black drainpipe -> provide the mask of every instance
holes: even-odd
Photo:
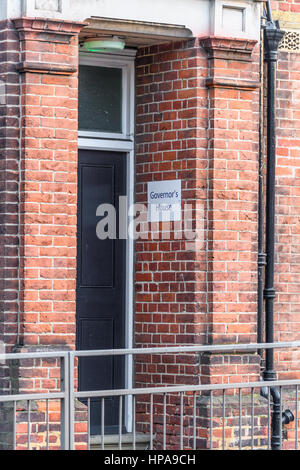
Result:
[[[264,296],[265,302],[265,327],[266,343],[274,343],[274,300],[275,296],[274,281],[275,230],[275,180],[276,158],[276,111],[275,102],[276,98],[275,94],[276,86],[276,69],[278,57],[278,47],[284,33],[279,27],[278,23],[275,24],[273,20],[269,1],[268,0],[266,13],[267,19],[264,29],[264,43],[265,55],[264,59],[267,64],[267,166],[266,189],[266,259]],[[277,387],[271,387],[270,391],[273,401],[271,432],[271,446],[272,450],[281,450],[281,424],[287,424],[295,418],[289,409],[282,414],[281,405],[281,394]],[[274,353],[273,349],[266,349],[266,367],[263,376],[266,381],[276,380],[276,374],[274,368]],[[268,391],[263,388],[262,393],[263,397],[268,397]]]
[[[261,39],[260,50],[260,81],[261,85],[259,103],[259,177],[258,184],[259,188],[258,195],[258,282],[257,319],[257,343],[264,343],[264,271],[266,264],[266,258],[264,240],[265,227],[264,226],[265,217],[264,190],[265,166],[265,146],[264,123],[264,52],[263,39],[264,31],[261,27],[260,41]],[[261,368],[262,364],[263,351],[260,349],[257,351],[261,358]]]

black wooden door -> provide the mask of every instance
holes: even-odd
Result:
[[[126,195],[126,155],[121,153],[100,151],[80,150],[79,155],[78,180],[78,225],[77,240],[78,244],[77,283],[77,350],[117,349],[125,347],[125,297],[126,275],[126,240],[110,239],[100,240],[96,233],[97,224],[103,218],[96,215],[98,206],[102,204],[112,204],[116,209],[116,227],[118,235],[119,196]],[[79,391],[117,389],[124,387],[125,377],[125,363],[122,357],[95,357],[79,359]],[[105,399],[105,424],[106,432],[113,433],[118,430],[119,400],[115,398]],[[92,399],[91,404],[91,434],[100,434],[101,412],[101,399]]]

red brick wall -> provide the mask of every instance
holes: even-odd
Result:
[[[275,11],[277,10],[285,12],[298,13],[300,12],[300,6],[298,0],[285,0],[281,1],[276,0],[278,1],[271,1],[272,10]]]
[[[205,82],[207,70],[207,59],[204,51],[193,41],[157,46],[140,50],[137,59],[137,124],[136,181],[136,200],[140,203],[147,203],[147,182],[174,179],[182,180],[182,201],[195,204],[196,200],[202,202],[205,209],[207,194],[207,93]],[[176,240],[173,229],[169,240],[163,240],[161,229],[157,231],[158,240],[150,234],[148,240],[139,240],[136,244],[136,271],[135,340],[137,346],[170,345],[192,344],[198,342],[206,342],[206,256],[205,243],[201,244],[198,250],[186,250],[186,239]],[[177,363],[171,358],[147,358],[142,365],[137,365],[136,382],[169,383],[180,383],[198,380],[198,368],[193,358],[187,359],[183,358]]]
[[[207,39],[194,42],[148,48],[140,51],[137,60],[137,115],[136,196],[138,202],[147,203],[147,182],[172,179],[182,179],[183,202],[201,203],[203,211],[200,215],[203,219],[203,238],[189,252],[184,241],[174,240],[174,232],[169,240],[162,240],[162,226],[157,227],[157,239],[150,234],[148,239],[137,241],[135,338],[137,346],[256,342],[257,250],[258,142],[259,106],[259,66],[258,49],[251,55],[255,43]],[[170,384],[227,381],[236,382],[258,379],[259,373],[259,356],[250,354],[226,356],[220,355],[202,357],[200,369],[198,356],[181,356],[177,358],[167,355],[140,357],[136,364],[136,384]],[[175,445],[177,404],[176,397],[171,397],[167,404],[167,431],[169,445]],[[154,423],[157,434],[156,446],[161,447],[162,415],[162,397],[157,397]],[[140,429],[147,430],[149,404],[138,402],[139,420],[145,424]],[[199,431],[205,447],[207,429]]]
[[[151,240],[137,242],[136,287],[136,345],[180,344],[214,342],[248,342],[256,340],[257,217],[258,127],[258,82],[259,78],[258,51],[250,55],[254,44],[245,42],[243,55],[238,52],[240,45],[232,41],[211,43],[201,41],[211,58],[208,63],[206,52],[197,44],[186,43],[181,45],[155,47],[140,51],[137,61],[137,202],[147,202],[147,181],[170,179],[182,179],[184,202],[201,202],[204,209],[204,240],[191,252],[186,249],[185,241]],[[149,357],[149,363],[138,369],[137,381],[165,381],[173,383],[187,380],[184,365],[154,363]],[[214,51],[221,50],[221,55],[214,56]],[[197,367],[188,371],[197,374]],[[242,373],[247,376],[246,365]]]
[[[135,342],[138,346],[256,342],[258,131],[258,48],[250,55],[254,43],[201,39],[201,43],[193,41],[151,47],[140,50],[137,59],[137,108],[136,201],[147,203],[147,182],[152,181],[182,179],[183,203],[200,203],[203,212],[193,214],[193,222],[202,217],[203,239],[187,250],[186,239],[177,239],[177,230],[172,231],[170,239],[162,239],[162,227],[156,229],[156,236],[136,242],[136,267]],[[43,20],[18,20],[14,23],[20,34],[20,48],[15,30],[10,23],[3,23],[0,35],[0,79],[7,83],[7,103],[0,106],[0,119],[5,125],[0,138],[1,152],[0,209],[2,232],[0,236],[1,288],[5,294],[1,300],[0,317],[0,338],[10,345],[21,344],[28,348],[75,346],[75,334],[77,155],[77,87],[78,33],[81,26],[52,21],[46,34]],[[299,339],[299,212],[299,173],[297,160],[299,144],[299,55],[281,52],[278,71],[277,238],[275,327],[278,340]],[[196,355],[140,357],[136,365],[136,384],[168,384],[250,380],[258,378],[259,368],[258,355],[205,356],[200,364]],[[50,390],[58,385],[50,370],[38,376],[33,369],[27,377],[23,368],[19,384],[20,388]],[[281,351],[278,355],[279,367],[287,378],[298,376],[299,354]],[[298,2],[273,2],[278,9],[299,12]],[[143,404],[139,404],[139,414],[147,413]],[[156,425],[161,426],[161,416],[158,412]],[[173,410],[172,405],[168,410],[171,421]],[[20,63],[20,78],[15,63]]]

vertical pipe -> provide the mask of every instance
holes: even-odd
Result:
[[[274,280],[275,248],[275,182],[276,160],[276,72],[278,56],[278,50],[279,44],[285,33],[277,28],[273,21],[272,16],[270,3],[268,0],[267,5],[267,21],[264,33],[265,59],[267,66],[267,166],[266,189],[266,248],[267,262],[265,272],[265,289],[264,289],[266,325],[266,343],[274,343],[274,301],[275,297]],[[281,402],[281,397],[278,389],[271,387],[271,392],[273,400],[273,404],[271,430],[271,446],[272,450],[280,450],[281,446],[281,425],[282,421]],[[266,350],[266,369],[264,373],[265,380],[270,381],[276,379],[276,374],[274,368],[274,350],[271,348]]]
[[[267,261],[265,273],[265,288],[264,292],[266,312],[266,343],[274,343],[274,300],[275,296],[274,281],[275,232],[275,170],[276,166],[275,145],[275,62],[269,58],[274,56],[266,53],[268,68],[268,77],[267,81],[268,85],[267,102],[268,109],[267,130],[267,166],[266,191],[267,195],[266,202],[266,247]],[[265,379],[274,380],[276,376],[274,370],[274,353],[272,348],[266,350],[266,364]]]
[[[265,273],[265,287],[264,291],[266,318],[266,343],[274,343],[274,300],[275,296],[274,281],[275,245],[275,182],[276,160],[276,91],[276,71],[278,56],[278,46],[284,34],[284,32],[276,28],[270,15],[269,20],[266,25],[264,32],[265,60],[267,64],[267,166],[266,189],[266,253],[267,259]],[[265,380],[274,380],[276,376],[274,369],[274,350],[271,348],[266,350],[266,369],[264,375]],[[268,3],[268,14],[272,15],[270,11],[270,6]]]
[[[264,53],[263,36],[263,30],[261,30],[260,59],[260,85],[259,108],[260,106],[259,115],[259,164],[258,187],[258,283],[257,287],[258,291],[257,306],[257,342],[262,344],[264,339],[263,335],[264,331],[264,271],[266,264],[266,257],[264,243],[264,213],[265,209],[264,198],[265,159],[264,118],[264,62],[263,57]],[[258,350],[258,354],[262,357],[262,350]]]

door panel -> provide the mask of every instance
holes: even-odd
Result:
[[[81,255],[82,262],[81,269],[81,287],[113,287],[114,283],[114,253],[115,245],[110,239],[100,241],[96,236],[96,229],[95,222],[97,223],[95,208],[102,204],[108,203],[115,206],[115,167],[112,163],[111,166],[87,165],[81,165],[82,205],[83,209],[81,221],[81,238],[82,242],[81,247],[82,252]],[[100,266],[105,266],[105,269],[99,269]]]
[[[116,349],[125,347],[125,298],[126,276],[126,240],[100,240],[96,234],[96,227],[101,218],[95,215],[99,204],[112,204],[116,208],[117,218],[117,234],[118,226],[119,196],[126,195],[126,154],[113,152],[79,150],[78,180],[79,189],[78,200],[78,230],[77,235],[78,241],[77,286],[77,350]],[[121,357],[80,358],[79,363],[79,391],[123,388],[125,383],[125,360]],[[119,399],[106,399],[105,414],[105,420],[106,432],[112,433],[118,431]],[[100,434],[101,412],[101,399],[92,399],[91,404],[91,434]]]

